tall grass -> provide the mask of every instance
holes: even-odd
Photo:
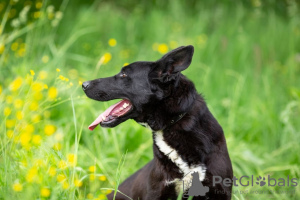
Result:
[[[191,44],[196,47],[192,65],[183,73],[194,82],[198,91],[203,94],[212,112],[224,129],[235,177],[250,175],[279,178],[291,177],[299,178],[300,174],[300,133],[299,113],[300,109],[300,26],[299,12],[295,12],[296,6],[290,8],[289,16],[284,18],[271,9],[264,10],[263,4],[255,8],[246,8],[240,4],[230,7],[223,4],[212,6],[207,3],[200,3],[191,11],[179,1],[174,1],[166,8],[153,7],[145,13],[142,7],[137,6],[130,11],[114,4],[104,2],[78,6],[75,3],[64,1],[62,6],[57,6],[53,12],[56,17],[52,18],[46,14],[36,18],[32,24],[10,29],[8,14],[2,15],[1,26],[3,30],[0,36],[0,110],[1,114],[0,161],[0,199],[105,199],[105,194],[116,188],[119,182],[123,180],[152,159],[152,141],[151,132],[130,120],[112,129],[97,128],[91,133],[87,128],[94,118],[113,102],[99,103],[85,97],[80,85],[81,81],[110,76],[118,72],[124,64],[140,60],[155,60],[161,57],[166,51],[181,45]],[[299,187],[260,187],[255,184],[247,187],[234,187],[233,199],[300,199]],[[264,189],[272,190],[266,194],[251,194],[251,192]],[[109,46],[108,41],[112,38],[117,40],[116,46]],[[47,14],[47,5],[45,1],[40,10]],[[295,193],[280,194],[278,190],[291,190]],[[13,5],[2,11],[8,13],[13,9]]]

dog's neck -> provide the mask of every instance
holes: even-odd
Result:
[[[162,102],[158,104],[153,106],[148,112],[149,114],[145,118],[143,122],[147,123],[152,130],[155,131],[163,130],[175,124],[179,121],[191,110],[192,110],[196,100],[200,98],[203,99],[197,93],[193,83],[186,78],[182,74],[179,81],[174,84],[169,90],[170,95],[162,100]]]

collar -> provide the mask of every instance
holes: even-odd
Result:
[[[183,113],[182,113],[170,119],[170,121],[160,130],[164,130],[168,128],[179,121],[180,120],[186,115],[186,112],[185,112]]]

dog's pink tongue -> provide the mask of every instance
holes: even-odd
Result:
[[[96,118],[96,119],[89,127],[89,128],[91,131],[95,129],[95,127],[103,121],[106,117],[107,116],[108,116],[113,109],[117,104],[118,104],[120,103],[117,103],[111,106]]]
[[[114,108],[118,107],[118,105],[122,104],[127,102],[129,100],[123,100],[111,106],[101,114],[97,117],[97,119],[88,127],[92,132],[95,128],[95,127],[103,121],[104,121],[107,116],[112,112]]]

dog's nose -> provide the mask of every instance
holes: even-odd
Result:
[[[83,90],[86,90],[89,86],[90,82],[88,81],[84,82],[83,82],[82,86]]]

